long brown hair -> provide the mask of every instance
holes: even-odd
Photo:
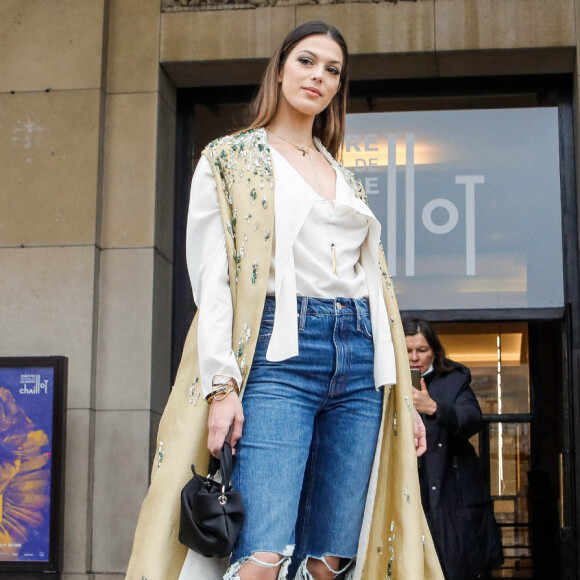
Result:
[[[445,349],[439,339],[435,330],[431,324],[423,319],[411,318],[405,318],[402,322],[405,336],[413,336],[420,333],[424,336],[434,354],[433,365],[434,370],[442,374],[447,374],[454,370],[454,366],[452,361],[446,357]]]
[[[271,58],[265,72],[258,92],[250,105],[249,115],[252,120],[247,129],[263,127],[272,122],[276,113],[280,95],[280,85],[278,81],[278,75],[292,49],[304,38],[315,35],[325,35],[335,41],[341,49],[343,56],[343,63],[341,69],[339,89],[326,109],[315,117],[313,128],[313,135],[319,139],[334,158],[341,158],[345,127],[346,107],[346,98],[348,86],[348,51],[346,43],[342,35],[336,28],[321,21],[313,21],[301,25],[288,34]]]

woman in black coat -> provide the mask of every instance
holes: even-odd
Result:
[[[501,540],[493,512],[492,502],[483,477],[478,457],[468,439],[481,429],[483,421],[481,410],[471,386],[471,374],[468,368],[447,358],[444,350],[433,328],[424,320],[408,319],[403,321],[411,369],[421,370],[420,390],[414,389],[414,405],[424,420],[427,437],[427,451],[419,460],[419,473],[423,506],[445,576],[447,580],[472,580],[477,578],[489,567],[503,562]]]

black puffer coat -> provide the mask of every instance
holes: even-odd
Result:
[[[471,373],[465,366],[452,362],[454,370],[445,376],[434,371],[424,377],[430,396],[437,404],[437,410],[434,416],[422,415],[426,427],[427,451],[419,461],[419,472],[423,505],[443,570],[447,580],[473,580],[488,567],[503,562],[500,534],[494,517],[490,495],[484,480],[477,455],[468,439],[480,430],[483,422],[481,410],[471,386]]]

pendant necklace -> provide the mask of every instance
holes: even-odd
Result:
[[[310,150],[313,144],[308,145],[307,147],[301,146],[282,136],[270,129],[266,129],[268,131],[277,137],[281,139],[295,148],[302,153],[303,157],[310,154]]]
[[[299,145],[269,129],[266,129],[272,134],[289,144],[302,153],[302,156],[308,156],[309,161],[317,183],[319,191],[326,202],[329,204],[333,201],[329,198],[328,198],[322,186],[311,157],[310,150],[313,144],[308,145],[307,147]],[[332,242],[330,247],[332,256],[333,270],[334,275],[338,277],[337,267],[336,250],[334,242]],[[329,205],[327,206],[329,225],[333,226],[333,222]]]

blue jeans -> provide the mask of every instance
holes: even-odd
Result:
[[[367,300],[298,297],[299,339],[299,356],[280,362],[268,362],[265,356],[273,325],[275,303],[273,298],[267,297],[255,355],[243,399],[245,420],[242,438],[238,444],[233,478],[235,487],[242,492],[246,511],[245,524],[232,554],[232,563],[239,562],[260,551],[289,555],[294,545],[294,561],[298,563],[308,557],[336,556],[351,559],[356,555],[369,480],[381,420],[382,392],[375,389],[373,374],[374,347]]]

